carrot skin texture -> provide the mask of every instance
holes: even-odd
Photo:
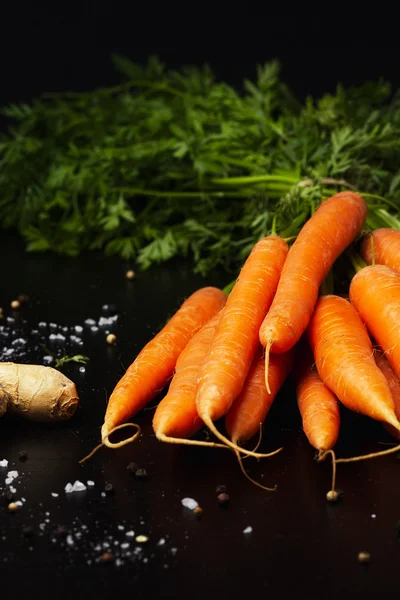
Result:
[[[197,386],[198,372],[208,352],[222,313],[220,311],[206,324],[191,339],[180,355],[176,364],[176,369],[167,394],[160,402],[155,412],[153,420],[153,429],[155,433],[177,438],[189,438],[202,427],[203,423],[198,414],[195,401]]]
[[[264,347],[270,346],[271,352],[285,352],[294,346],[306,329],[318,296],[320,286],[337,258],[354,239],[361,229],[367,215],[367,206],[363,199],[357,194],[348,191],[338,193],[321,204],[313,216],[306,222],[289,251],[272,305],[260,328],[260,341]]]
[[[375,264],[380,264],[385,265],[394,269],[400,272],[400,231],[389,228],[381,228],[374,231],[362,240],[360,248],[360,252],[362,257],[368,265],[372,265],[372,255],[371,238],[373,238],[374,256]]]
[[[400,274],[395,270],[383,265],[376,265],[363,268],[353,277],[350,286],[350,299],[366,325],[368,330],[383,350],[396,375],[400,378]]]
[[[304,344],[301,349],[302,354],[298,353],[297,360],[297,366],[295,370],[296,392],[298,405],[302,420],[304,432],[309,442],[316,450],[325,451],[334,448],[339,435],[340,425],[340,411],[339,402],[334,393],[322,382],[315,365],[314,358],[309,348]]]
[[[222,308],[226,300],[226,296],[219,288],[205,287],[194,292],[182,305],[160,332],[143,348],[114,389],[109,399],[101,434],[103,439],[114,427],[126,421],[143,408],[167,383],[173,374],[178,357],[192,336]]]
[[[380,347],[375,347],[374,350],[376,363],[384,375],[389,385],[394,403],[396,417],[400,420],[400,380],[395,373]],[[399,440],[400,438],[400,432],[390,425],[384,424],[385,427],[392,436]]]
[[[372,344],[367,331],[360,317],[354,307],[346,300],[337,296],[330,295],[322,297],[318,300],[308,328],[308,337],[315,359],[316,365],[320,378],[347,408],[366,415],[376,420],[389,423],[398,428],[400,427],[394,411],[394,404],[389,386],[384,376],[376,364],[373,354]]]
[[[229,296],[220,322],[217,328],[209,353],[200,370],[196,400],[197,410],[204,421],[208,418],[214,421],[225,415],[241,391],[259,343],[258,339],[259,327],[272,301],[288,250],[286,242],[277,236],[270,236],[259,241],[253,248],[242,268],[237,281]]]
[[[294,352],[290,351],[287,353],[271,356],[270,363],[270,384],[271,394],[267,390],[265,384],[265,359],[260,348],[254,359],[240,395],[234,402],[225,419],[225,425],[231,439],[234,443],[247,441],[259,431],[260,426],[264,421],[278,392],[292,369],[294,360]]]

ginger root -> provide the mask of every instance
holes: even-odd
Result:
[[[0,417],[6,412],[20,416],[33,421],[44,422],[67,420],[73,415],[77,407],[79,400],[75,384],[63,374],[54,368],[38,365],[9,363],[0,363]]]

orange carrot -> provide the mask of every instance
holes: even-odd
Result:
[[[394,269],[400,272],[400,231],[388,228],[382,228],[374,231],[370,234],[364,237],[361,243],[360,253],[367,264],[372,264],[372,263],[385,265]]]
[[[226,295],[219,289],[212,287],[206,287],[196,291],[188,298],[165,326],[142,350],[115,387],[109,400],[101,433],[103,442],[110,447],[115,447],[108,439],[111,430],[131,417],[144,407],[167,383],[174,371],[178,357],[192,336],[221,309],[226,300]]]
[[[266,349],[266,381],[268,387],[268,358],[270,352],[280,353],[291,349],[306,329],[318,296],[320,286],[337,258],[358,234],[367,216],[367,207],[364,201],[358,194],[346,191],[337,194],[322,203],[315,213],[303,227],[289,251],[272,305],[260,328],[260,341]]]
[[[191,339],[178,358],[175,374],[170,384],[168,393],[159,404],[153,417],[153,430],[160,441],[183,443],[204,425],[197,412],[195,399],[196,395],[198,372],[208,352],[218,324],[221,317],[222,311],[220,311]],[[210,445],[210,442],[193,442],[197,445]]]
[[[322,381],[318,373],[312,353],[308,345],[303,343],[296,359],[297,363],[295,373],[297,401],[302,419],[304,432],[310,444],[322,455],[334,447],[338,438],[340,426],[340,415],[339,402],[334,394]]]
[[[245,442],[255,435],[264,421],[273,402],[278,392],[292,369],[294,358],[294,351],[282,354],[271,356],[270,367],[270,379],[271,393],[267,391],[265,384],[265,360],[261,347],[257,352],[241,393],[235,401],[226,416],[225,425],[233,443]]]
[[[400,420],[400,380],[395,373],[380,347],[376,346],[374,350],[375,359],[378,366],[384,375],[389,385],[394,403],[396,417]],[[385,427],[390,434],[397,439],[400,439],[400,432],[388,424],[384,424]]]
[[[237,281],[229,296],[220,322],[217,328],[209,353],[200,370],[196,402],[198,412],[203,421],[216,436],[232,447],[238,448],[215,428],[213,422],[226,414],[241,391],[258,346],[258,332],[262,321],[272,301],[287,254],[287,243],[276,235],[262,239],[255,245],[243,266]]]
[[[369,331],[383,350],[397,376],[400,377],[400,273],[384,265],[375,265],[362,268],[353,278],[350,285],[350,299],[366,325]]]
[[[334,392],[340,401],[351,410],[364,414],[376,420],[392,424],[395,428],[400,429],[400,424],[397,419],[394,410],[394,405],[389,386],[384,376],[376,364],[373,354],[372,344],[366,329],[354,307],[346,299],[331,295],[322,297],[318,300],[308,328],[308,336],[315,359],[317,370],[322,380],[329,389]]]

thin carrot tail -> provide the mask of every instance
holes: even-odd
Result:
[[[277,490],[277,485],[274,486],[274,488],[270,488],[261,484],[251,477],[244,468],[243,461],[244,460],[241,455],[239,451],[235,451],[236,456],[238,460],[240,468],[245,477],[252,483],[258,487],[264,490],[273,492]]]
[[[262,428],[262,423],[260,423],[259,436],[258,440],[255,447],[253,448],[253,452],[256,452],[260,445],[262,440],[262,433],[263,435]],[[249,455],[242,457],[242,460],[244,460],[247,458],[249,458]]]
[[[345,463],[356,462],[370,459],[388,455],[396,453],[400,450],[400,445],[397,445],[392,448],[386,450],[359,456],[347,458],[342,458],[336,459],[336,463]]]
[[[79,461],[79,464],[82,464],[91,458],[98,450],[104,446],[114,449],[122,447],[130,443],[134,442],[141,433],[141,429],[139,425],[135,423],[125,423],[115,427],[108,432],[102,436],[102,442],[95,447],[89,454]],[[113,434],[116,431],[127,427],[133,427],[137,430],[134,435],[126,439],[116,443],[109,442],[109,436]]]
[[[284,448],[280,448],[270,453],[265,454],[257,453],[253,451],[244,449],[234,443],[218,431],[210,417],[206,415],[202,415],[201,417],[204,422],[213,434],[225,444],[237,452],[238,452],[247,456],[251,456],[255,458],[264,458],[271,457],[279,452]]]
[[[338,495],[336,488],[336,465],[338,461],[333,450],[329,449],[330,450],[320,450],[318,456],[318,462],[322,462],[329,454],[332,458],[332,477],[331,490],[327,493],[327,498],[333,500],[337,499]]]
[[[271,394],[271,391],[269,383],[269,361],[270,353],[272,345],[272,340],[268,340],[268,341],[265,348],[265,383],[268,393]]]
[[[162,442],[173,444],[196,446],[206,447],[221,448],[230,450],[226,444],[222,444],[211,442],[207,442],[199,440],[193,440],[185,438],[177,438],[168,436],[162,433],[156,433],[156,438]]]

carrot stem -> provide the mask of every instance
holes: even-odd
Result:
[[[110,430],[103,438],[102,442],[97,445],[89,454],[79,461],[79,464],[82,464],[92,457],[98,450],[104,446],[106,446],[113,449],[122,447],[126,445],[135,441],[140,434],[141,430],[140,426],[135,423],[125,423],[117,426]],[[128,427],[133,427],[137,430],[134,435],[120,442],[115,443],[109,442],[109,436],[118,430]]]

